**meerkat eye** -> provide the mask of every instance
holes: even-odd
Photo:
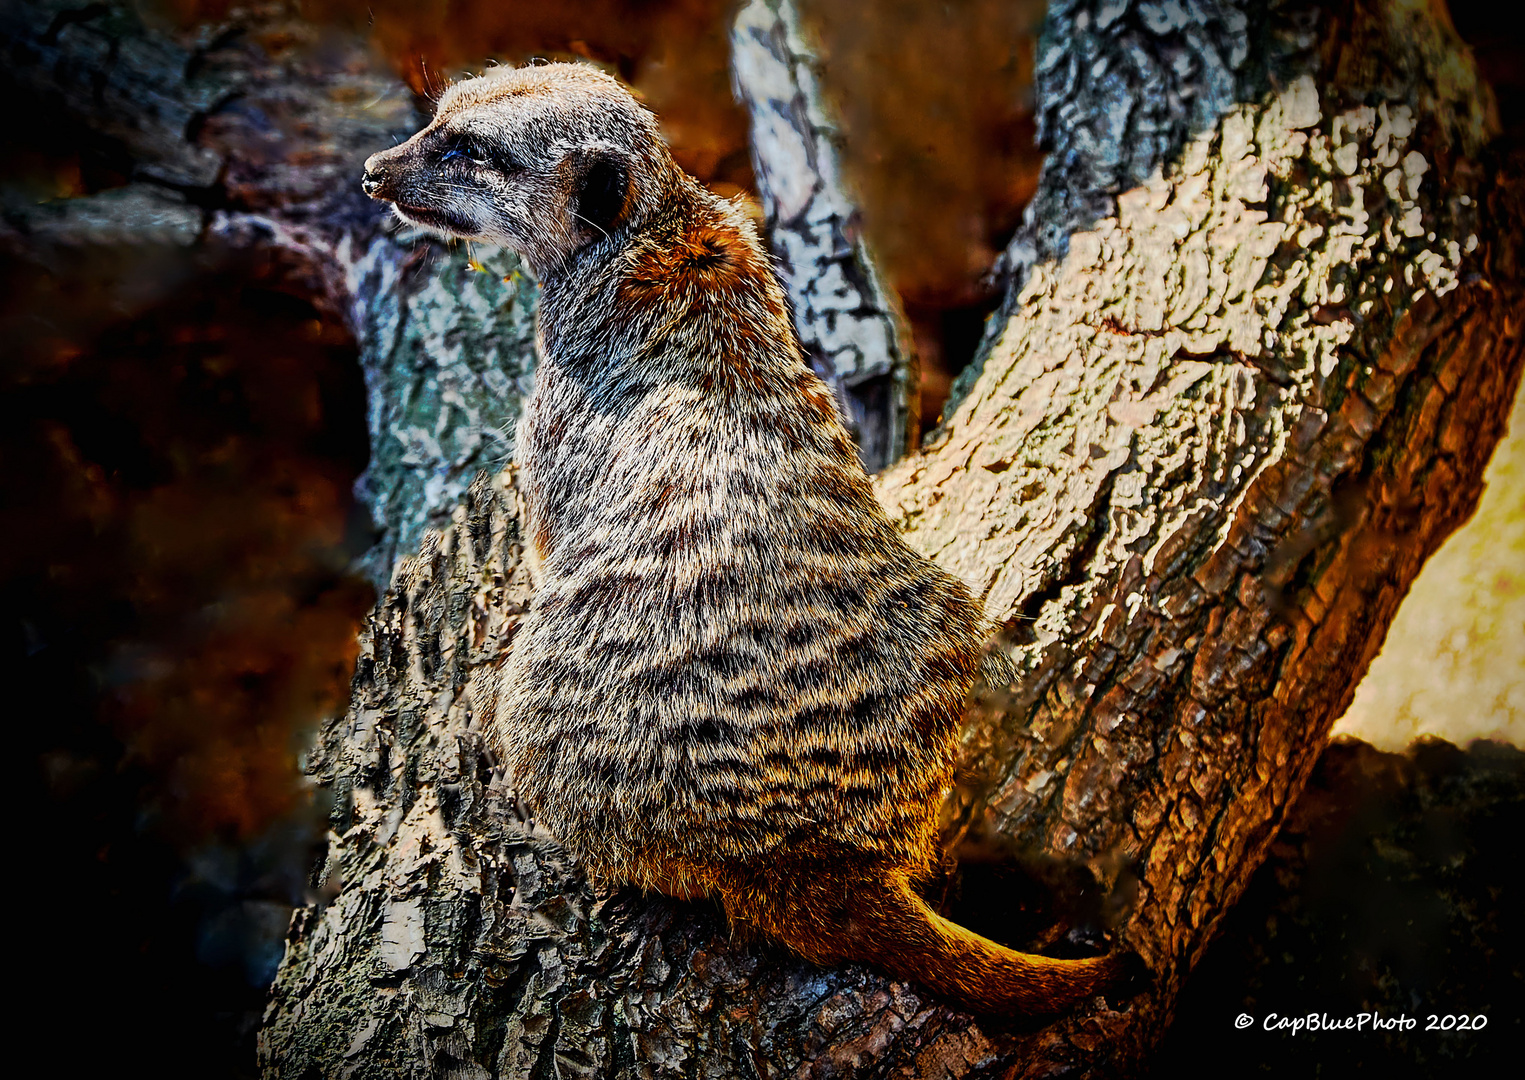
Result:
[[[488,167],[495,164],[486,148],[476,139],[469,135],[456,135],[447,142],[440,159],[442,163],[457,160],[481,167]]]

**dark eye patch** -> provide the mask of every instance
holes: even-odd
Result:
[[[505,173],[519,172],[520,165],[504,154],[496,153],[483,140],[468,134],[458,134],[449,137],[442,148],[440,162],[459,161],[481,167],[493,168]]]
[[[471,135],[455,135],[449,137],[443,147],[440,160],[444,162],[455,160],[460,160],[479,165],[491,165],[490,156],[483,145]]]

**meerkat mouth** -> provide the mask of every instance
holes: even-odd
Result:
[[[450,210],[439,210],[395,202],[393,206],[396,213],[406,222],[440,230],[464,237],[474,236],[477,232],[473,222]]]

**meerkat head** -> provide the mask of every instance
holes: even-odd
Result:
[[[362,189],[372,198],[391,203],[400,219],[453,236],[502,245],[518,252],[542,280],[582,246],[618,230],[638,228],[673,184],[676,167],[658,132],[655,118],[613,78],[585,65],[557,64],[501,69],[453,85],[442,95],[432,122],[401,145],[373,155],[366,161]]]

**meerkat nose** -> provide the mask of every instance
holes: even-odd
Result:
[[[365,162],[361,186],[364,193],[372,197],[378,197],[386,180],[386,164],[384,153],[372,154]]]

